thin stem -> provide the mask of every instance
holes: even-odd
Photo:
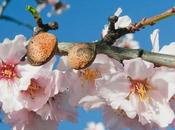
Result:
[[[6,20],[17,24],[20,25],[21,25],[31,30],[33,30],[33,29],[32,25],[22,22],[14,18],[8,16],[2,15],[4,16],[0,16],[0,19]]]
[[[41,18],[40,15],[36,9],[31,6],[27,6],[26,9],[28,11],[33,15],[38,27],[42,27],[41,28],[43,27],[43,23]]]
[[[11,1],[12,0],[5,0],[1,3],[0,8],[0,19],[6,20],[17,24],[20,25],[21,25],[31,30],[33,29],[32,25],[25,23],[14,18],[9,16],[4,15],[4,13],[6,9]]]
[[[33,7],[31,6],[27,6],[26,9],[27,10],[32,14],[35,20],[37,25],[35,30],[34,35],[35,35],[41,32],[46,32],[50,30],[53,30],[58,29],[58,23],[56,22],[52,22],[45,24],[43,24],[42,19],[40,16],[39,12]]]
[[[149,25],[152,25],[158,22],[159,21],[171,16],[175,15],[175,8],[174,7],[160,14],[149,18],[145,18],[141,20],[141,21],[130,27],[128,31],[130,32],[128,33],[132,32],[132,33],[140,29],[141,28],[145,27]]]

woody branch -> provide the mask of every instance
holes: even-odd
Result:
[[[145,28],[145,27],[150,25],[151,26],[155,24],[159,21],[171,16],[175,15],[175,7],[172,8],[158,15],[148,18],[144,18],[140,21],[137,23],[130,24],[132,25],[126,28],[123,28],[115,29],[114,25],[117,20],[118,20],[117,16],[113,16],[109,17],[109,30],[107,35],[105,35],[105,37],[101,40],[104,42],[109,45],[112,45],[116,40],[117,39],[126,34],[131,33],[136,33],[134,32],[141,30],[139,29]]]
[[[59,42],[57,48],[58,51],[55,54],[62,56],[68,54],[70,49],[76,45],[79,44],[86,44],[95,48],[96,53],[98,54],[102,53],[108,55],[108,56],[117,60],[121,62],[126,59],[131,59],[140,57],[141,58],[144,60],[154,63],[156,65],[163,66],[174,67],[175,69],[175,56],[168,55],[164,54],[155,53],[143,50],[144,49],[133,49],[123,48],[111,46],[114,41],[124,35],[128,33],[133,33],[140,30],[140,29],[149,25],[152,25],[158,22],[159,21],[164,19],[170,16],[175,15],[175,8],[172,8],[167,11],[155,16],[141,20],[141,21],[127,28],[122,28],[115,30],[114,29],[112,24],[115,23],[111,20],[115,20],[116,21],[118,19],[109,19],[110,22],[109,29],[107,36],[103,39],[96,42],[89,43],[85,42],[80,42],[76,43],[72,42]],[[38,15],[37,17],[32,13],[33,14],[37,24],[37,26],[41,26],[38,24],[38,20],[41,21],[42,21],[39,15],[40,14],[34,13]],[[44,30],[46,31],[50,30],[48,29]]]

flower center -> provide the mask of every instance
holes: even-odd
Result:
[[[134,93],[138,95],[140,100],[142,101],[147,98],[149,98],[148,95],[147,91],[148,92],[151,88],[152,90],[152,86],[149,85],[147,81],[147,79],[143,80],[136,80],[130,79],[131,82],[130,91],[129,95],[125,98],[128,99],[129,99],[130,95]]]
[[[3,62],[4,63],[0,64],[0,79],[15,79],[13,78],[18,77],[17,74],[17,72],[15,68],[16,66],[16,64],[7,64]]]
[[[85,69],[84,71],[82,71],[81,75],[83,79],[91,81],[94,80],[100,76],[100,73],[96,70],[90,69],[89,68]]]
[[[26,94],[30,95],[30,96],[33,100],[34,98],[38,92],[40,92],[42,89],[40,85],[39,87],[39,85],[35,79],[31,79],[31,84],[29,85],[27,90],[24,90],[20,91],[24,94]]]

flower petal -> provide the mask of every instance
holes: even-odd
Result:
[[[120,17],[118,16],[122,13],[122,9],[120,8],[118,8],[114,14],[114,16]]]
[[[157,89],[166,100],[169,101],[171,98],[175,93],[175,70],[173,69],[171,69],[163,67],[161,68],[159,68],[154,74],[150,81],[151,85],[155,87],[155,89]]]
[[[151,35],[150,35],[152,46],[153,47],[152,52],[159,52],[159,34],[160,30],[159,29],[155,29]]]
[[[175,42],[173,42],[168,45],[163,46],[160,51],[160,53],[164,54],[175,55]]]
[[[154,65],[152,63],[148,64],[141,59],[139,58],[135,58],[137,59],[125,60],[123,61],[124,65],[125,72],[133,79],[138,80],[144,80],[148,78],[154,73],[154,68],[153,70]]]
[[[22,57],[26,54],[26,50],[25,45],[26,40],[24,36],[22,35],[17,35],[14,40],[6,40],[8,39],[4,40],[4,41],[0,46],[0,57],[3,61],[7,62],[18,63]]]
[[[128,27],[131,23],[132,22],[130,17],[128,16],[121,16],[123,17],[119,17],[118,21],[115,23],[115,29]]]
[[[87,110],[102,107],[100,106],[104,105],[105,102],[100,98],[97,96],[86,96],[82,98],[79,102],[80,105],[81,103],[86,110]]]

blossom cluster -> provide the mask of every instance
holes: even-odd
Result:
[[[68,56],[63,56],[60,58],[60,62],[55,68],[55,58],[53,58],[47,63],[41,66],[31,66],[24,57],[26,52],[27,41],[23,35],[17,35],[13,40],[5,39],[0,45],[0,101],[2,110],[5,114],[5,122],[11,124],[13,130],[56,130],[59,123],[63,120],[68,120],[75,123],[77,115],[76,110],[77,106],[82,106],[84,109],[89,110],[96,108],[103,108],[104,121],[105,127],[110,130],[119,130],[123,128],[130,128],[134,130],[138,129],[142,130],[168,127],[169,125],[174,126],[175,120],[175,100],[174,96],[175,92],[175,69],[162,66],[157,66],[152,63],[145,61],[140,58],[125,60],[122,63],[111,58],[103,54],[97,54],[97,55],[93,63],[87,68],[79,70],[72,69],[68,64]],[[152,52],[174,55],[175,43],[172,43],[159,49],[159,30],[155,30],[151,35],[151,39],[153,47]],[[139,48],[138,43],[133,39],[133,35],[130,34],[117,40],[114,46],[133,48]],[[121,16],[115,26],[117,28],[130,26],[131,22],[129,16]],[[121,12],[121,8],[114,14],[118,17]],[[103,36],[106,36],[105,31],[103,31]],[[93,123],[90,127],[94,127]],[[107,25],[105,29],[108,29]]]
[[[27,41],[23,35],[17,35],[13,40],[5,39],[0,45],[0,99],[2,111],[6,114],[5,119],[6,122],[12,124],[14,130],[55,130],[59,122],[65,119],[75,122],[76,120],[76,107],[68,103],[69,97],[70,96],[67,92],[67,85],[65,80],[66,76],[63,72],[57,69],[53,70],[52,69],[55,59],[51,59],[48,63],[42,66],[32,66],[25,60],[23,58],[26,53],[26,47]]]

